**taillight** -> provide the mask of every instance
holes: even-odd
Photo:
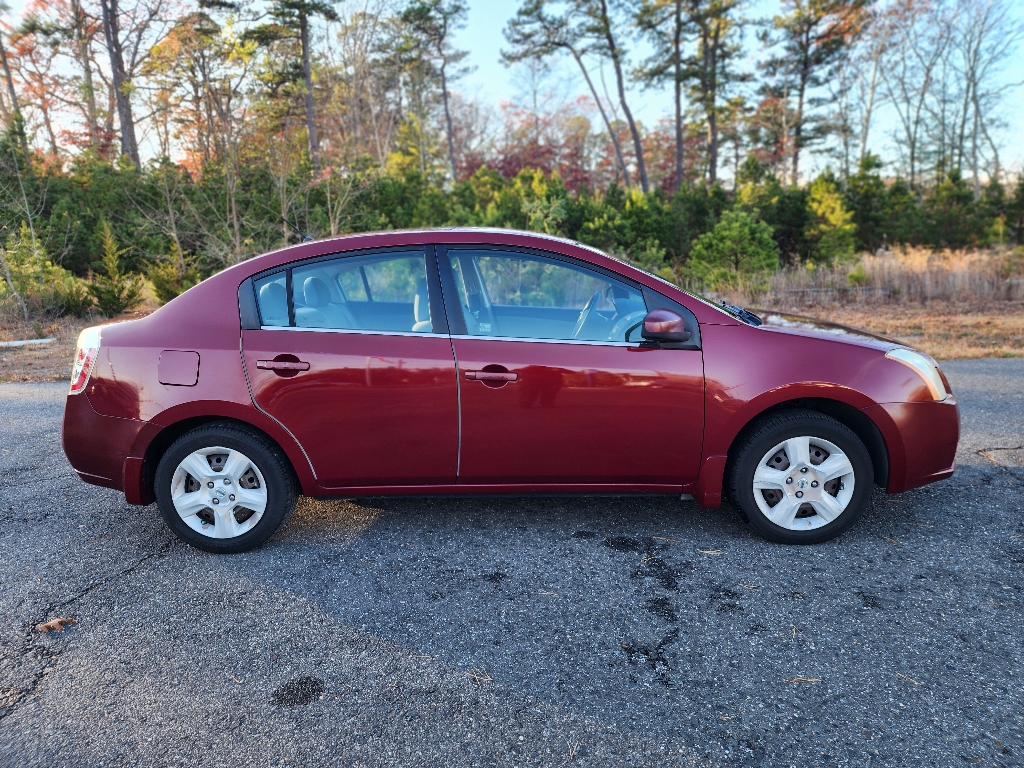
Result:
[[[77,394],[83,391],[89,379],[97,359],[101,343],[101,327],[91,327],[83,330],[79,336],[76,349],[71,378],[71,386],[69,394]]]

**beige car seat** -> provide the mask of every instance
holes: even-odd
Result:
[[[433,328],[430,316],[429,299],[426,280],[422,280],[419,285],[414,300],[414,324],[412,327],[412,332],[427,333],[431,332]]]
[[[326,282],[318,277],[313,276],[306,278],[303,284],[303,296],[305,300],[306,308],[296,308],[296,325],[302,327],[319,327],[337,329],[357,329],[359,325],[350,311],[343,303],[332,302],[329,288]]]

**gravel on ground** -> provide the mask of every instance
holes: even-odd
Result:
[[[231,556],[203,554],[172,538],[155,507],[129,507],[120,494],[79,482],[63,457],[58,437],[66,384],[5,384],[0,393],[0,766],[91,765],[271,766],[336,764],[349,766],[674,765],[815,766],[1024,765],[1024,504],[1024,359],[955,361],[943,364],[962,405],[963,433],[957,473],[948,481],[890,497],[878,491],[862,521],[836,542],[791,548],[759,539],[733,507],[704,511],[691,502],[660,498],[512,498],[304,500],[285,528],[259,551]],[[44,632],[35,627],[59,618],[74,619],[64,630]]]

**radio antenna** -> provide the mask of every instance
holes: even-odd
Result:
[[[282,221],[295,233],[300,236],[302,242],[311,242],[314,240],[306,234],[288,220],[286,217],[282,216]]]

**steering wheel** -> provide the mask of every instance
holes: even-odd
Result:
[[[601,299],[602,291],[596,291],[582,310],[578,318],[573,332],[571,338],[575,340],[583,328],[590,315]]]
[[[647,310],[639,310],[628,314],[619,319],[614,325],[608,336],[608,341],[618,341],[619,337],[628,342],[629,340],[626,335],[639,322],[646,316]]]

